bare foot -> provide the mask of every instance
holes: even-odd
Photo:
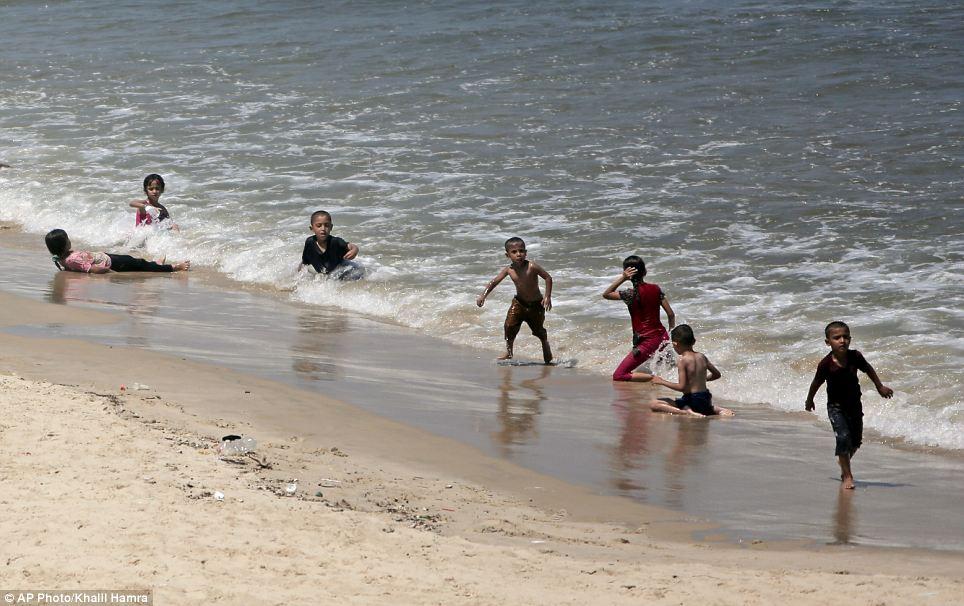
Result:
[[[191,264],[190,261],[184,261],[182,262],[172,263],[173,271],[177,272],[189,270]]]
[[[854,489],[855,485],[851,468],[849,455],[838,455],[838,461],[841,471],[841,480],[843,485],[842,488],[847,489]]]
[[[513,357],[511,353],[507,353],[495,358],[500,361],[512,359],[512,357]]]
[[[734,416],[735,412],[729,409],[720,407],[718,409],[717,415],[720,416],[727,416],[725,417]]]

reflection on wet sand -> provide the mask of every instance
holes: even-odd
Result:
[[[162,306],[161,285],[156,282],[156,276],[149,274],[126,273],[95,276],[77,272],[59,271],[52,276],[45,298],[52,303],[64,305],[71,303],[93,303],[123,309],[131,320],[129,331],[124,334],[124,344],[140,348],[148,348],[153,344],[149,337],[152,329],[156,330],[157,326],[152,317],[160,313]],[[126,301],[118,301],[117,296],[128,297]]]
[[[682,500],[686,492],[686,472],[701,466],[705,456],[710,426],[708,420],[653,413],[649,408],[652,392],[650,387],[631,383],[613,382],[614,398],[611,406],[615,416],[620,422],[618,441],[613,451],[609,483],[623,495],[635,498],[660,499],[652,494],[662,492],[662,502],[673,507],[682,507]],[[650,465],[650,461],[662,463],[662,474]],[[643,493],[649,493],[651,497],[645,497]],[[662,491],[657,490],[662,483]]]
[[[86,274],[64,271],[59,271],[52,276],[45,298],[52,303],[64,305],[70,302],[95,303],[105,305],[114,305],[110,301],[93,298],[90,293],[91,287],[91,277]]]
[[[853,504],[854,490],[841,489],[838,492],[834,521],[833,536],[835,540],[833,544],[849,544],[855,528],[856,528],[856,521],[853,509]]]
[[[611,484],[623,494],[644,490],[646,487],[639,484],[632,479],[630,472],[635,469],[645,467],[646,457],[649,453],[649,429],[648,425],[650,414],[645,404],[649,397],[649,388],[627,382],[614,382],[613,387],[615,395],[611,406],[614,414],[621,422],[618,441],[613,453]]]
[[[300,379],[308,382],[331,381],[340,378],[342,373],[341,365],[332,361],[337,359],[339,338],[343,338],[348,331],[348,322],[344,316],[311,310],[302,312],[297,319],[298,332],[291,347],[292,368]]]
[[[537,435],[537,418],[541,411],[541,404],[545,399],[543,382],[550,374],[550,366],[542,366],[538,377],[522,379],[516,387],[513,383],[513,376],[516,370],[511,365],[499,369],[501,378],[497,417],[499,424],[499,431],[494,434],[494,440],[503,456],[511,456],[512,446],[527,443]]]
[[[45,298],[48,302],[56,304],[66,304],[67,300],[75,298],[74,293],[80,286],[76,281],[71,279],[68,272],[59,271],[51,279],[48,291]]]
[[[108,274],[108,279],[115,284],[121,281],[131,284],[131,295],[127,311],[131,318],[131,328],[130,333],[126,335],[125,340],[128,345],[146,349],[151,345],[149,335],[152,328],[156,330],[158,326],[152,322],[151,316],[157,315],[161,307],[161,295],[158,283],[140,276],[132,278],[125,276],[119,278],[114,274]]]
[[[685,475],[688,469],[700,467],[707,453],[706,447],[708,440],[710,425],[709,419],[701,419],[693,417],[681,417],[652,413],[668,424],[672,423],[676,425],[676,441],[673,448],[665,459],[666,495],[667,503],[674,507],[683,508],[683,499],[687,492],[686,488]]]

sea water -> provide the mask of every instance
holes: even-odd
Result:
[[[712,387],[720,398],[800,411],[816,364],[827,352],[822,329],[831,319],[849,322],[858,348],[896,392],[892,401],[879,398],[865,379],[865,425],[889,439],[950,449],[964,449],[962,386],[962,130],[962,4],[933,1],[876,2],[541,2],[213,2],[9,2],[0,7],[0,162],[0,218],[39,236],[56,226],[93,247],[181,259],[301,302],[341,308],[444,338],[493,356],[502,349],[501,326],[512,287],[503,283],[479,310],[474,299],[505,262],[503,243],[510,235],[524,237],[531,257],[553,274],[553,307],[546,321],[555,354],[601,376],[610,373],[631,346],[626,306],[600,298],[627,254],[640,254],[682,321],[695,327],[698,344],[725,376]],[[336,234],[358,245],[367,276],[359,282],[328,281],[296,270],[312,210],[331,211]],[[155,171],[168,182],[162,199],[181,231],[148,228],[134,233],[131,200],[143,198],[141,180]],[[539,360],[538,343],[524,328],[516,344],[517,358]]]

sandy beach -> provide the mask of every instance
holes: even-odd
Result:
[[[311,392],[212,366],[144,351],[64,339],[43,339],[4,334],[0,340],[0,382],[3,531],[8,538],[2,584],[12,588],[125,588],[153,590],[155,603],[282,603],[529,604],[715,603],[724,604],[952,604],[964,600],[964,561],[960,553],[776,544],[735,545],[726,541],[693,541],[695,522],[673,512],[587,491],[484,455],[473,448],[362,411]],[[4,327],[45,322],[96,324],[115,321],[111,314],[44,303],[4,294],[0,322]],[[326,418],[328,430],[305,436],[279,430],[291,425],[272,418],[272,402],[283,402],[286,412]],[[256,457],[218,456],[219,437],[231,433],[257,436]],[[151,382],[123,387],[120,369],[135,357]]]

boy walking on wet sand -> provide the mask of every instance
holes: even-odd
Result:
[[[651,400],[650,407],[652,411],[703,417],[715,415],[726,416],[734,415],[733,410],[712,405],[712,396],[705,383],[721,378],[721,374],[703,353],[694,350],[695,336],[689,325],[681,324],[673,329],[670,336],[674,349],[679,356],[678,363],[678,383],[672,383],[658,376],[652,378],[652,384],[664,386],[683,393],[680,399],[663,398]]]
[[[534,336],[541,339],[544,363],[549,364],[553,358],[547,337],[547,332],[544,327],[545,312],[551,309],[552,278],[542,267],[527,259],[527,252],[522,238],[512,237],[505,242],[506,257],[510,260],[510,264],[501,270],[488,284],[484,292],[477,299],[477,306],[482,307],[488,294],[509,275],[515,284],[517,292],[513,299],[507,314],[504,325],[506,346],[506,353],[498,360],[506,360],[513,358],[513,343],[524,321],[528,324]],[[544,278],[546,291],[544,298],[539,288],[538,277]]]
[[[805,410],[810,411],[815,409],[814,397],[822,383],[827,382],[827,408],[830,421],[836,437],[836,454],[841,470],[841,480],[845,489],[853,489],[855,485],[851,469],[851,460],[862,442],[862,411],[861,394],[857,371],[863,371],[868,375],[883,398],[892,398],[893,390],[883,384],[874,370],[859,351],[849,349],[851,338],[849,327],[844,322],[834,321],[825,327],[825,342],[832,350],[819,363],[805,403]]]

